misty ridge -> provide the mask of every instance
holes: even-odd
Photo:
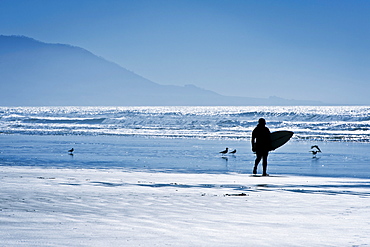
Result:
[[[259,105],[321,105],[321,102],[313,101],[288,100],[276,97],[271,97],[267,99],[255,98],[226,96],[191,85],[182,86],[161,85],[140,76],[114,63],[97,56],[82,48],[63,44],[48,44],[23,36],[6,36],[0,35],[0,106],[223,106],[232,105],[236,106]]]

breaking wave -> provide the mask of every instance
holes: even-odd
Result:
[[[192,138],[250,138],[251,133],[259,118],[264,117],[267,121],[267,125],[271,131],[280,130],[290,130],[296,133],[293,138],[307,140],[348,141],[370,142],[370,107],[362,106],[320,106],[293,106],[291,107],[0,107],[0,133],[5,134],[51,135],[131,135],[169,137]]]

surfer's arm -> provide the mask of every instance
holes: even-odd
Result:
[[[254,131],[252,133],[251,144],[252,148],[252,152],[255,152],[255,139],[256,139]]]

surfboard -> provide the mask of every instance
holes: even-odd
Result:
[[[274,150],[280,147],[290,140],[294,133],[291,131],[275,131],[270,134],[271,138],[271,142],[272,150]]]

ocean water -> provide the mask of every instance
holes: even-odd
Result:
[[[40,135],[81,135],[85,136],[96,135],[161,137],[196,138],[212,138],[241,139],[250,138],[251,132],[256,125],[258,119],[263,116],[267,121],[267,126],[272,130],[290,130],[294,132],[294,139],[306,140],[366,142],[370,142],[370,107],[360,106],[337,106],[323,107],[297,106],[295,107],[17,107],[13,108],[7,107],[0,107],[0,133],[5,134]]]
[[[270,154],[268,173],[273,174],[282,174],[321,176],[370,178],[370,156],[369,152],[370,138],[370,107],[357,106],[309,107],[295,107],[12,107],[0,107],[0,166],[27,166],[69,168],[95,168],[102,169],[117,168],[121,169],[172,172],[221,173],[251,173],[255,156],[251,151],[250,142],[251,133],[260,117],[264,117],[271,131],[282,130],[290,130],[295,133],[292,139],[285,145]],[[218,153],[226,147],[238,149],[235,155],[222,155]],[[310,152],[312,145],[319,145],[323,152],[314,157]],[[69,155],[67,150],[74,147],[74,155]]]

